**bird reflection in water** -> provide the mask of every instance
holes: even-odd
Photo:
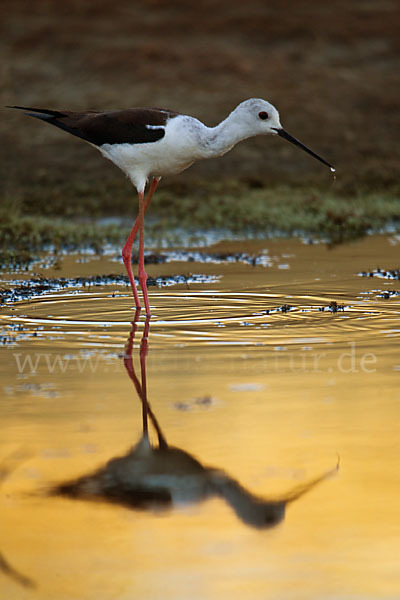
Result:
[[[287,504],[291,503],[336,472],[339,466],[273,499],[263,498],[250,493],[236,480],[220,469],[204,466],[188,452],[168,444],[147,398],[146,373],[146,358],[148,350],[149,318],[146,321],[139,351],[140,363],[140,380],[136,374],[132,354],[139,315],[137,311],[128,340],[124,357],[124,365],[128,374],[134,385],[142,407],[143,432],[137,444],[130,449],[124,456],[112,459],[96,471],[73,480],[58,485],[52,489],[51,494],[83,499],[98,500],[116,503],[135,509],[159,510],[202,501],[214,497],[222,498],[234,511],[239,519],[248,525],[261,529],[273,527],[283,520]],[[149,421],[154,428],[159,444],[153,447],[149,438]]]

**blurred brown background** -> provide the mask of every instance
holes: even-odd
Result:
[[[338,167],[337,191],[347,193],[398,189],[399,146],[400,38],[400,0],[337,0],[329,3],[310,0],[229,0],[164,1],[104,0],[1,0],[1,105],[15,104],[48,108],[89,109],[113,109],[137,106],[166,107],[196,116],[211,126],[226,116],[242,99],[261,96],[277,105],[285,128]],[[99,154],[79,140],[16,112],[2,108],[1,129],[2,177],[8,201],[31,203],[46,195],[45,188],[65,200],[100,188],[126,194],[130,186],[111,164],[106,164]],[[261,138],[244,142],[222,159],[198,164],[179,177],[163,183],[173,188],[201,178],[209,180],[236,179],[259,186],[276,184],[326,186],[332,184],[328,169],[280,139]]]

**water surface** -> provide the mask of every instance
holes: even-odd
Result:
[[[379,267],[390,270],[398,266],[399,241],[395,237],[379,236],[328,251],[324,246],[284,240],[218,244],[218,251],[264,255],[264,262],[254,266],[241,262],[172,262],[147,268],[151,276],[192,273],[217,276],[212,282],[149,289],[152,316],[149,327],[146,365],[148,400],[168,442],[196,458],[203,465],[221,469],[252,494],[272,500],[334,469],[340,455],[339,471],[287,506],[284,520],[274,526],[259,528],[245,523],[221,496],[171,507],[135,510],[120,503],[49,496],[50,487],[103,467],[111,458],[124,455],[142,436],[141,400],[124,366],[123,356],[135,313],[128,289],[119,285],[69,289],[3,305],[0,314],[2,332],[0,476],[1,487],[0,588],[2,598],[85,599],[144,598],[245,599],[398,598],[400,591],[397,556],[400,550],[400,522],[398,515],[400,448],[398,428],[400,414],[398,385],[399,371],[399,282],[383,277],[361,277],[358,273]],[[46,270],[46,276],[75,276],[124,271],[108,257],[83,261],[66,256],[61,271]],[[136,376],[141,377],[140,346],[146,322],[143,314],[138,320],[132,355]],[[333,300],[339,311],[328,310]]]

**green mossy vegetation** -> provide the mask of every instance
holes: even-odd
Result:
[[[369,233],[400,227],[400,199],[392,193],[363,193],[347,196],[344,192],[336,194],[334,187],[323,193],[317,189],[279,186],[268,188],[258,184],[233,181],[221,184],[198,181],[196,185],[160,187],[153,200],[146,224],[147,236],[154,248],[162,242],[173,245],[179,245],[180,232],[193,233],[220,230],[246,238],[254,236],[304,236],[321,239],[332,245],[357,239]],[[98,190],[83,186],[73,190],[76,200],[63,201],[63,191],[58,188],[53,197],[47,186],[32,191],[31,195],[19,202],[9,201],[0,209],[0,260],[2,268],[24,268],[41,252],[50,249],[55,254],[65,251],[90,249],[101,255],[106,244],[122,245],[132,224],[135,212],[132,196],[126,198],[126,190],[112,189],[110,185]],[[99,219],[106,216],[120,217],[120,220]],[[66,196],[71,197],[70,189]]]

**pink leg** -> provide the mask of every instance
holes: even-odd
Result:
[[[127,271],[135,303],[136,308],[140,310],[140,302],[132,270],[131,260],[132,246],[137,234],[137,232],[140,226],[140,194],[139,197],[139,214],[122,250],[122,255],[124,264]],[[159,182],[160,178],[153,178],[153,179],[146,197],[143,203],[143,193],[142,196],[143,218],[146,211]],[[149,314],[149,312],[146,305],[146,313]],[[146,299],[147,297],[147,287],[146,289]]]
[[[143,193],[139,193],[139,250],[138,273],[139,283],[142,290],[145,308],[147,318],[150,316],[150,312],[147,289],[147,274],[145,270],[144,257],[144,200]]]

